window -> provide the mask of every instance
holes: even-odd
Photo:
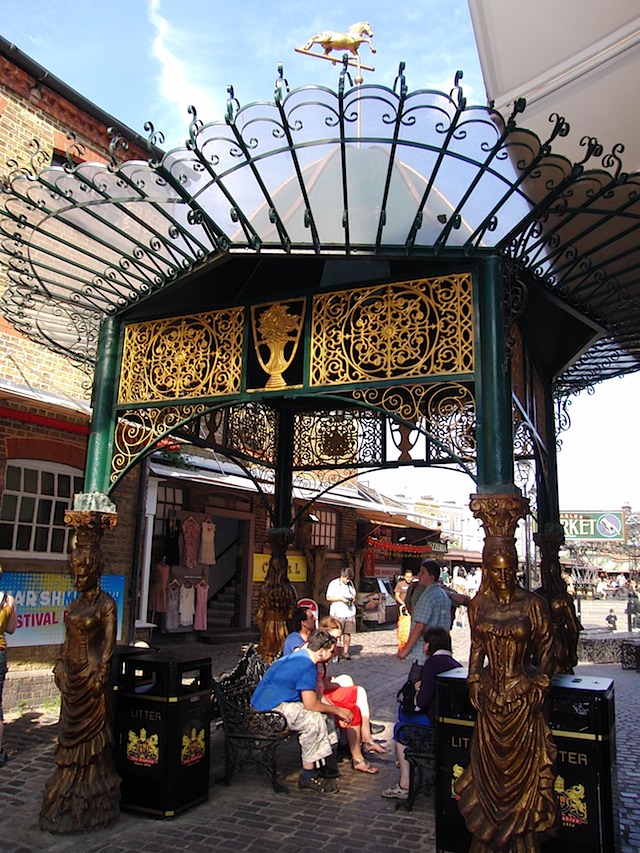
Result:
[[[316,546],[324,546],[330,550],[335,551],[337,547],[337,529],[338,517],[337,512],[330,510],[318,510],[315,514],[320,521],[312,524],[311,535],[311,545]]]
[[[53,558],[68,554],[71,529],[64,524],[64,512],[71,508],[74,494],[82,492],[83,475],[80,470],[67,466],[32,460],[12,460],[7,463],[4,493],[0,510],[0,551],[8,555],[32,556]]]
[[[184,489],[166,484],[158,484],[156,513],[154,521],[154,536],[159,537],[165,537],[167,532],[166,520],[172,511],[182,510],[184,503]]]

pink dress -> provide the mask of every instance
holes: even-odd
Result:
[[[207,630],[207,609],[209,586],[203,583],[199,583],[196,587],[196,596],[195,615],[193,627],[195,631],[202,631]]]

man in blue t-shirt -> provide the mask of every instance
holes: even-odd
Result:
[[[330,714],[349,725],[353,716],[350,710],[321,701],[316,694],[317,664],[327,662],[332,658],[336,641],[329,632],[320,630],[312,633],[306,647],[274,662],[257,685],[251,700],[252,707],[260,711],[277,710],[285,716],[289,729],[298,733],[302,760],[302,770],[299,780],[300,790],[328,793],[336,792],[339,788],[333,779],[320,777],[315,764],[332,758],[333,751],[324,714]]]
[[[316,628],[316,622],[314,614],[311,609],[298,607],[294,612],[291,621],[292,632],[285,639],[283,651],[283,657],[302,647],[308,640],[311,634]]]

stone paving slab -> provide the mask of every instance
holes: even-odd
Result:
[[[274,794],[268,780],[252,770],[236,775],[228,788],[215,782],[222,769],[222,734],[215,729],[212,734],[211,784],[208,801],[172,819],[161,820],[124,813],[112,828],[84,834],[60,836],[40,831],[37,823],[44,785],[54,769],[53,758],[58,716],[39,708],[20,717],[8,718],[4,741],[11,760],[0,771],[0,824],[3,853],[31,853],[35,851],[98,853],[188,851],[273,851],[277,853],[340,853],[356,850],[378,853],[415,849],[417,845],[427,853],[435,850],[435,816],[432,802],[419,798],[413,812],[395,811],[395,802],[382,799],[379,792],[398,780],[392,754],[374,763],[381,769],[376,777],[354,771],[346,760],[341,765],[340,792],[321,796],[296,790],[300,754],[294,741],[279,749],[279,771],[291,788],[290,794]],[[640,675],[613,665],[580,665],[578,674],[615,678],[616,700],[622,853],[635,853],[640,847],[640,774],[634,749],[627,746],[635,741],[638,701],[640,697]],[[386,724],[386,731],[376,739],[386,739],[389,746],[397,709],[395,696],[406,675],[409,663],[396,660],[394,630],[365,631],[353,640],[354,660],[341,662],[339,668],[367,687],[375,720]],[[184,661],[211,656],[214,675],[230,668],[243,650],[240,643],[214,647],[184,643],[172,651]],[[468,652],[468,631],[454,628],[454,654],[466,664]]]

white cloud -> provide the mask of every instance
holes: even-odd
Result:
[[[212,97],[199,81],[206,79],[211,64],[205,62],[200,66],[197,51],[190,51],[187,47],[187,35],[171,25],[168,19],[161,14],[160,0],[149,0],[147,18],[154,31],[152,46],[153,55],[159,64],[158,93],[165,111],[163,121],[170,123],[166,129],[162,128],[169,144],[174,144],[173,136],[182,141],[185,137],[189,119],[187,108],[191,104],[196,107],[198,114],[205,122],[222,118],[226,100],[222,95],[218,98]],[[171,106],[173,110],[167,110],[167,105]]]

